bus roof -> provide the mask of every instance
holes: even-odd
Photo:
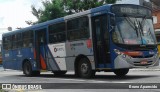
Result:
[[[68,15],[64,17],[59,18],[47,21],[42,23],[36,24],[35,25],[24,28],[17,30],[2,34],[2,38],[3,36],[7,36],[12,35],[16,33],[20,33],[26,31],[33,30],[37,30],[37,29],[46,27],[47,25],[54,24],[60,22],[64,22],[66,20],[76,17],[85,15],[90,13],[94,13],[104,10],[108,10],[106,11],[110,12],[110,7],[113,5],[111,4],[107,4],[105,5],[94,8],[93,8],[89,10],[88,10],[78,13],[70,15]],[[119,4],[114,4],[117,5]],[[120,5],[122,5],[121,3]]]
[[[61,22],[65,21],[64,20],[64,18],[58,18],[56,19],[47,21],[42,23],[36,24],[35,25],[24,28],[13,31],[6,33],[2,34],[2,36],[8,36],[16,33],[20,33],[26,31],[37,29],[43,27],[45,27],[47,25],[56,23]]]

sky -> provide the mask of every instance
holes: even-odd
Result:
[[[24,28],[25,27],[30,26],[24,22],[28,20],[34,21],[37,21],[36,17],[33,15],[32,14],[31,5],[34,5],[37,9],[41,7],[42,7],[41,1],[43,0],[0,0],[0,40],[1,38],[1,34],[7,32],[7,28],[10,27],[12,27],[13,31],[14,30],[18,27]]]

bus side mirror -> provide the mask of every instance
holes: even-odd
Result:
[[[110,25],[109,24],[110,29],[109,33],[110,32],[113,30],[114,30],[116,24],[115,19],[115,14],[111,13],[109,13]]]

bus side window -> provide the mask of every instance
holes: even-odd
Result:
[[[16,49],[17,44],[16,46],[16,39],[17,41],[16,35],[12,35],[12,49]]]
[[[53,43],[64,42],[66,40],[66,36],[65,23],[64,22],[62,23],[54,24],[49,26],[49,43]]]
[[[6,50],[8,50],[8,46],[9,40],[8,42],[8,37],[3,37],[3,48]]]
[[[68,39],[69,40],[76,40],[89,38],[89,21],[88,17],[84,16],[86,17],[82,17],[74,19],[67,21],[67,31],[68,37],[67,35]]]
[[[17,40],[16,45],[17,43],[17,48],[21,48],[22,46],[22,38],[21,33],[18,33],[17,36]]]
[[[22,41],[23,47],[32,47],[33,45],[33,31],[29,30],[30,31],[23,32],[22,35],[23,43]]]

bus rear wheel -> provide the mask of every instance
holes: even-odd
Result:
[[[32,76],[33,74],[32,67],[29,61],[28,61],[24,63],[23,68],[23,73],[28,77]]]
[[[90,78],[94,76],[95,75],[95,71],[93,71],[90,63],[88,59],[86,58],[81,58],[78,65],[78,75],[83,78]]]
[[[127,68],[125,69],[115,69],[113,72],[119,77],[124,77],[129,71],[129,69]]]

